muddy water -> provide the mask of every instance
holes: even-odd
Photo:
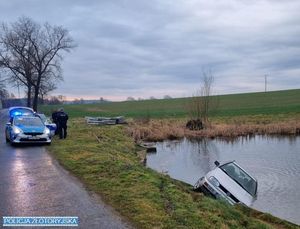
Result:
[[[201,140],[191,141],[186,139],[179,141],[168,141],[157,143],[157,153],[152,153],[147,155],[147,166],[148,166],[158,171],[167,173],[172,177],[176,179],[181,180],[193,185],[199,178],[215,167],[213,162],[216,160],[223,162],[234,160],[244,168],[258,180],[258,199],[253,203],[253,208],[270,213],[281,218],[283,218],[300,225],[300,137],[280,137],[280,138],[256,136],[252,138],[240,138],[234,141],[230,142],[222,140]]]

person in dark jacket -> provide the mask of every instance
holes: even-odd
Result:
[[[55,122],[57,129],[56,127],[55,134],[56,136],[58,133],[58,125],[57,116],[58,110],[54,110],[52,113],[52,120],[54,124]]]
[[[57,121],[58,125],[58,131],[60,139],[65,139],[67,136],[67,124],[68,116],[64,111],[62,107],[56,114]]]

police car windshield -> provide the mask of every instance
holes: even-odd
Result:
[[[243,170],[238,166],[234,163],[233,162],[225,164],[219,167],[222,170],[230,177],[236,182],[245,190],[254,197],[256,194],[257,186],[257,182],[251,177]]]
[[[47,121],[47,117],[43,114],[38,114],[38,115],[44,123],[45,122]]]
[[[42,126],[43,124],[40,118],[38,117],[15,117],[14,120],[14,124],[18,126]]]

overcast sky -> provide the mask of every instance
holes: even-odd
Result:
[[[219,94],[259,91],[264,91],[264,75],[268,74],[268,86],[269,90],[300,88],[300,0],[294,0],[210,0],[99,0],[95,1],[63,0],[6,0],[0,0],[0,21],[11,22],[16,21],[19,16],[28,16],[40,23],[48,22],[55,25],[62,25],[69,30],[78,47],[73,51],[64,55],[63,70],[64,80],[53,93],[66,95],[68,99],[79,98],[103,98],[117,100],[125,99],[129,96],[146,98],[153,96],[160,98],[167,94],[173,97],[189,96],[195,93],[200,84],[202,72],[211,70],[215,78],[215,92]]]

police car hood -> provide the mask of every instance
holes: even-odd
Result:
[[[39,125],[41,126],[36,126],[20,125],[15,125],[25,133],[43,133],[45,129],[45,126]]]
[[[255,199],[243,188],[235,181],[231,178],[222,170],[218,167],[210,172],[206,175],[208,179],[210,176],[214,176],[225,189],[226,189],[241,202],[248,206],[250,206],[253,202]]]

